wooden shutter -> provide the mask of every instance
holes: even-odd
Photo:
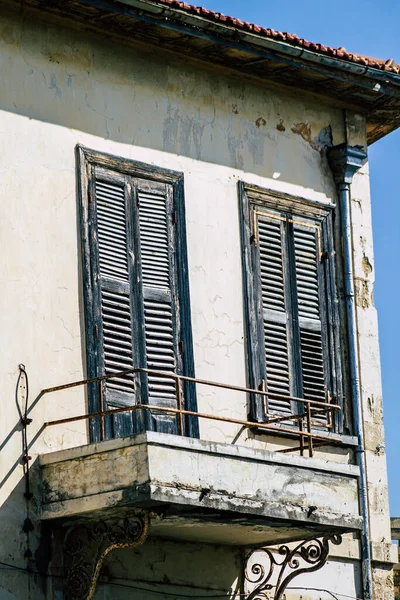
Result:
[[[290,360],[288,346],[288,336],[287,299],[285,278],[287,255],[285,247],[285,240],[284,223],[281,219],[264,216],[261,212],[257,212],[257,222],[259,257],[259,273],[262,302],[264,346],[265,350],[266,377],[267,389],[270,394],[267,409],[268,413],[292,414],[291,400],[272,396],[275,394],[287,396],[291,396],[290,371]]]
[[[132,245],[130,233],[130,191],[125,177],[96,167],[91,193],[92,201],[91,220],[93,265],[97,265],[93,272],[94,284],[98,299],[95,320],[95,329],[98,375],[109,375],[134,368],[132,335],[133,323],[132,294]],[[135,388],[133,374],[106,381],[104,385],[105,408],[132,406],[135,402]],[[132,417],[130,413],[122,413],[106,420],[106,437],[115,437],[132,433]]]
[[[302,396],[306,399],[326,402],[327,398],[326,379],[326,369],[323,345],[327,345],[327,340],[323,338],[322,315],[321,315],[323,291],[324,284],[321,271],[322,267],[320,261],[321,252],[320,243],[320,227],[294,224],[293,229],[297,300],[300,341],[302,388]],[[313,420],[322,423],[326,423],[326,415]]]
[[[77,151],[81,217],[86,336],[87,375],[89,379],[144,367],[158,371],[195,377],[190,317],[190,301],[187,260],[183,174],[79,147]],[[175,408],[179,405],[175,380],[151,374],[129,375],[104,382],[105,408],[129,408],[138,403]],[[105,418],[105,437],[115,437],[149,429],[172,433],[177,433],[177,416],[154,409],[122,412]],[[187,410],[195,412],[197,408],[194,384],[185,384],[179,399]],[[89,387],[89,411],[94,412],[99,409],[100,386],[93,382]],[[198,438],[198,423],[196,417],[182,418],[183,434]],[[95,418],[90,421],[92,441],[100,440],[103,433],[100,420]]]
[[[268,420],[270,414],[293,415],[304,411],[301,399],[327,402],[330,395],[340,403],[342,391],[336,290],[333,261],[329,260],[334,248],[331,210],[314,203],[242,184],[238,187],[242,211],[241,232],[246,315],[247,353],[249,364],[249,385],[255,389],[267,389],[268,401],[255,393],[251,397],[251,417],[256,421]],[[316,408],[313,412],[313,422],[318,425],[340,427],[340,423],[330,419],[326,414],[319,415]],[[285,399],[281,396],[289,396],[300,400]]]
[[[145,360],[147,368],[158,371],[174,373],[180,370],[178,355],[179,328],[177,310],[176,284],[174,206],[172,186],[164,184],[137,180],[137,198],[139,207],[141,271],[144,316]],[[147,378],[147,402],[152,405],[177,408],[177,396],[176,381],[151,374]],[[156,430],[172,433],[176,433],[176,416],[153,412],[151,416],[153,421],[152,425]]]
[[[269,394],[265,407],[266,414],[291,415],[298,410],[297,403],[279,396],[291,396],[323,402],[327,401],[326,368],[327,357],[324,348],[328,340],[323,339],[322,306],[324,284],[320,259],[320,225],[316,223],[299,222],[290,215],[269,213],[256,208],[253,215],[258,253],[258,263],[259,293],[261,297],[263,347],[265,354],[265,368],[266,388]],[[326,425],[326,414],[313,419],[317,424]]]

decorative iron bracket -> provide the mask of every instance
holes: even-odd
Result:
[[[102,565],[109,553],[116,549],[125,548],[135,548],[141,546],[147,538],[149,527],[150,513],[139,513],[125,518],[115,519],[105,519],[93,521],[89,520],[75,522],[66,531],[63,542],[64,568],[65,581],[64,592],[66,600],[91,600],[95,594],[96,585]]]
[[[341,544],[342,540],[341,535],[332,535],[319,539],[303,541],[292,548],[286,545],[282,545],[275,550],[264,548],[253,550],[245,557],[245,577],[247,584],[252,589],[248,595],[246,600],[282,600],[283,595],[289,583],[300,574],[313,572],[322,568],[326,563],[329,553],[329,541],[336,545]]]

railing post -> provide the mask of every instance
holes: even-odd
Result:
[[[178,420],[179,426],[178,425],[179,433],[182,437],[184,434],[183,420],[182,407],[183,409],[181,386],[181,380],[179,376],[178,376],[176,380],[177,396],[177,403],[179,412],[178,416]]]
[[[105,419],[104,414],[105,410],[104,395],[104,380],[100,380],[99,385],[100,404],[101,416],[100,420],[101,428],[101,439],[104,440],[105,438]]]
[[[306,403],[306,410],[307,426],[307,430],[309,434],[308,439],[308,445],[309,457],[313,457],[313,442],[312,433],[311,412],[311,407],[310,403]]]
[[[301,434],[300,436],[300,455],[303,456],[304,456],[304,438]],[[300,420],[299,418],[299,424],[298,424],[300,433],[301,431],[302,433],[304,429],[303,424],[303,416]]]

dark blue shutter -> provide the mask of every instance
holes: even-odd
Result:
[[[176,290],[175,239],[174,208],[172,187],[165,184],[151,184],[141,180],[137,180],[137,200],[139,212],[141,278],[144,314],[145,352],[145,360],[147,368],[165,373],[173,373],[180,371],[179,348],[179,338],[178,301]],[[177,381],[155,374],[150,374],[147,378],[147,401],[149,405],[177,408]],[[169,433],[175,433],[177,420],[176,416],[162,412],[152,411],[152,428]]]
[[[320,229],[316,226],[295,223],[293,229],[297,299],[300,340],[302,395],[305,399],[323,402],[327,402],[326,369],[323,344],[328,341],[323,339],[323,331],[321,314],[323,295],[323,283],[320,272],[321,266]],[[326,415],[313,419],[319,423],[324,424],[327,420]]]
[[[84,282],[87,370],[89,379],[141,368],[173,375],[175,373],[194,377],[193,350],[190,317],[190,299],[188,278],[183,179],[182,174],[103,154],[84,148],[77,148],[82,235],[82,251]],[[178,418],[176,414],[157,409],[184,407],[191,411],[197,411],[195,385],[187,382],[179,388],[175,380],[156,373],[128,374],[89,384],[89,410],[124,408],[128,410],[106,417],[103,422],[97,417],[90,422],[92,440],[127,435],[147,429],[171,433],[181,432],[189,436],[198,437],[198,423],[196,417]],[[156,408],[149,410],[129,410],[139,404],[149,404]]]
[[[288,348],[288,323],[285,278],[286,269],[285,264],[286,256],[285,247],[284,222],[280,219],[276,219],[257,212],[257,222],[259,261],[259,273],[262,303],[262,311],[266,372],[266,389],[270,394],[266,408],[268,414],[292,414],[291,401],[278,396],[291,396],[289,353]],[[278,394],[274,398],[273,394]]]
[[[265,354],[266,388],[269,393],[266,409],[268,414],[292,415],[296,406],[293,402],[279,396],[293,396],[323,402],[327,401],[326,369],[322,335],[321,304],[323,283],[320,276],[320,262],[319,225],[312,223],[301,223],[283,214],[273,215],[260,210],[255,211],[259,260],[259,275],[263,314],[263,330]],[[326,423],[326,415],[316,417],[315,421],[320,424]]]
[[[91,225],[95,269],[93,273],[94,285],[98,299],[95,329],[98,376],[109,375],[134,368],[133,325],[134,319],[132,297],[132,241],[128,235],[130,218],[131,194],[125,177],[96,167],[94,181],[92,182]],[[135,402],[135,383],[133,374],[108,380],[103,385],[104,409],[133,406]],[[105,419],[106,437],[116,437],[133,433],[132,413],[126,412]]]

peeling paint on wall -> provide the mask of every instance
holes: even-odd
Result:
[[[291,127],[291,131],[296,134],[301,136],[310,146],[313,149],[322,154],[326,147],[332,145],[332,132],[330,126],[324,128],[320,130],[318,136],[313,138],[311,124],[308,122],[300,122]]]
[[[362,259],[362,267],[366,277],[371,274],[373,269],[371,264],[367,256],[364,255]]]
[[[367,309],[373,306],[373,295],[371,291],[369,282],[365,279],[355,278],[356,296],[356,300],[357,306],[363,309]]]

